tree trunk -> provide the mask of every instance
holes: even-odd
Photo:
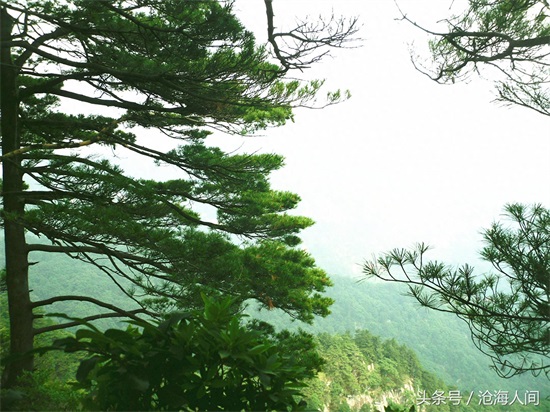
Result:
[[[2,379],[4,387],[13,386],[24,371],[31,371],[33,367],[33,357],[24,355],[33,348],[33,316],[28,284],[28,271],[27,248],[24,228],[21,222],[24,212],[25,203],[22,199],[23,185],[23,176],[20,156],[13,156],[2,160],[3,186],[2,194],[3,200],[3,215],[5,238],[6,280],[10,326],[10,353],[15,359],[6,365]],[[20,148],[18,125],[18,96],[17,81],[18,69],[13,64],[10,47],[5,45],[0,52],[0,79],[2,154],[5,155]],[[11,40],[12,20],[6,10],[2,8],[0,19],[2,43]]]

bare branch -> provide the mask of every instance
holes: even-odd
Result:
[[[360,40],[353,37],[359,32],[359,25],[357,16],[346,21],[343,17],[337,20],[333,14],[327,22],[320,18],[315,23],[299,22],[298,26],[287,32],[275,32],[273,0],[264,0],[267,19],[267,29],[268,41],[276,58],[283,65],[283,72],[293,69],[303,70],[329,54],[328,48],[346,48],[351,43]]]

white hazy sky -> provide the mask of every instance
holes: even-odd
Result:
[[[296,192],[303,198],[297,213],[313,218],[318,223],[303,233],[304,245],[315,257],[319,265],[333,274],[359,276],[364,260],[395,247],[410,247],[421,240],[435,247],[430,256],[452,264],[477,263],[477,253],[482,246],[480,232],[500,216],[504,205],[510,202],[541,203],[550,208],[550,123],[547,117],[522,107],[505,107],[491,102],[494,98],[492,82],[474,77],[468,84],[438,85],[413,69],[409,55],[410,46],[419,52],[425,51],[427,38],[423,33],[405,22],[397,21],[398,9],[392,0],[274,0],[277,27],[292,26],[295,16],[316,18],[319,14],[358,15],[363,26],[359,36],[363,38],[362,47],[350,50],[339,50],[304,74],[309,78],[326,78],[329,89],[350,89],[353,97],[347,102],[321,110],[297,109],[295,122],[250,138],[215,136],[211,142],[229,150],[272,152],[285,155],[286,167],[273,175],[274,188]],[[402,0],[400,6],[411,18],[430,28],[437,27],[437,21],[449,16],[451,0]],[[244,24],[255,31],[260,41],[264,40],[266,27],[263,0],[238,0],[235,7]],[[161,178],[170,174],[168,169],[156,168],[119,152],[120,159],[131,174]],[[460,1],[456,0],[453,7],[458,13]]]
[[[475,265],[480,244],[480,231],[501,216],[503,205],[510,202],[541,203],[550,208],[550,123],[548,117],[522,107],[507,107],[494,103],[493,84],[488,80],[474,79],[468,84],[438,85],[414,69],[408,56],[411,45],[420,53],[426,48],[426,36],[406,22],[397,21],[398,9],[392,0],[274,0],[276,18],[282,26],[293,22],[292,15],[316,17],[321,12],[359,16],[363,27],[359,36],[365,39],[360,49],[336,51],[334,57],[317,65],[308,76],[327,79],[330,88],[351,89],[352,99],[340,105],[321,110],[298,110],[294,124],[267,131],[263,137],[245,140],[244,150],[272,151],[286,156],[286,167],[272,178],[275,187],[297,192],[303,199],[298,212],[313,218],[318,223],[304,233],[305,246],[312,252],[321,266],[333,273],[356,276],[361,274],[361,263],[367,258],[395,247],[409,247],[421,240],[435,247],[431,256],[456,264],[469,262]],[[449,16],[452,1],[432,0],[401,0],[400,7],[413,19],[430,28],[437,27],[437,21]],[[256,30],[261,40],[265,29],[263,1],[240,0],[237,4],[245,23]],[[453,10],[460,11],[459,1],[455,1]]]

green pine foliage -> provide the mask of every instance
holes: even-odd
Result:
[[[457,268],[441,262],[428,260],[427,253],[430,248],[420,243],[413,250],[395,249],[386,253],[374,260],[366,262],[363,270],[366,278],[379,279],[408,286],[408,293],[423,307],[444,313],[454,314],[468,325],[472,339],[478,349],[491,359],[494,371],[505,378],[528,372],[536,376],[550,377],[550,365],[547,360],[550,349],[550,283],[550,210],[540,205],[507,204],[504,209],[506,219],[483,231],[484,246],[480,253],[482,259],[491,265],[492,270],[477,274],[472,266],[465,264]]]
[[[349,95],[334,91],[317,100],[324,81],[300,79],[288,71],[319,61],[330,47],[342,47],[357,31],[355,19],[333,19],[326,24],[300,26],[288,33],[275,33],[272,2],[265,2],[267,25],[270,29],[268,45],[258,43],[240,21],[233,1],[140,0],[106,1],[69,0],[57,1],[0,0],[2,137],[2,214],[5,238],[8,303],[12,354],[31,354],[34,336],[53,328],[34,329],[34,317],[41,308],[51,312],[50,304],[72,301],[94,305],[98,309],[86,318],[142,318],[201,307],[201,295],[253,299],[269,308],[275,305],[295,317],[310,323],[316,315],[326,316],[333,301],[322,294],[332,283],[307,252],[299,248],[301,231],[314,223],[311,219],[293,213],[300,200],[299,195],[270,187],[269,175],[283,167],[283,158],[275,154],[231,152],[212,145],[211,134],[249,135],[293,120],[293,110],[298,107],[323,107],[346,99]],[[39,252],[62,254],[96,267],[127,299],[101,301],[93,297],[96,287],[80,295],[56,293],[45,299],[30,299],[29,268]],[[130,153],[149,165],[171,167],[170,179],[137,178],[119,164],[119,152]],[[14,386],[23,372],[34,370],[32,356],[19,356],[9,365],[3,379],[5,385]],[[82,273],[72,271],[64,282],[77,284]],[[51,272],[40,272],[40,276],[51,277]],[[47,238],[48,244],[34,241]],[[129,298],[134,307],[125,306]]]
[[[452,83],[469,80],[471,77],[480,75],[494,82],[498,100],[507,104],[515,104],[532,109],[543,115],[550,115],[550,97],[547,86],[549,78],[546,59],[550,42],[550,3],[545,0],[497,0],[493,1],[479,0],[469,0],[460,4],[463,9],[457,15],[455,12],[442,21],[447,25],[446,31],[423,28],[404,14],[403,18],[430,35],[429,48],[432,56],[423,63],[415,56],[417,69],[427,74],[434,80],[440,83]]]
[[[389,353],[399,353],[401,345],[406,345],[414,351],[425,372],[417,372],[412,356],[404,361],[410,373],[416,373],[424,384],[427,392],[437,389],[441,381],[464,392],[490,390],[514,391],[537,390],[541,391],[541,399],[547,396],[545,384],[529,375],[500,380],[489,368],[489,362],[475,347],[470,340],[467,327],[453,316],[417,308],[412,300],[402,295],[406,292],[393,285],[368,282],[358,283],[351,278],[333,277],[335,284],[327,293],[335,301],[331,315],[323,319],[316,319],[312,326],[290,322],[287,316],[276,310],[258,312],[251,307],[248,312],[254,318],[260,318],[276,325],[279,330],[287,328],[296,330],[298,326],[312,333],[320,333],[328,337],[362,330],[354,338],[366,357],[367,365],[373,363],[375,359],[383,357],[382,342],[394,339],[395,345],[390,346]],[[48,298],[58,292],[72,294],[81,292],[77,288],[84,290],[95,290],[99,299],[104,294],[121,303],[125,295],[111,287],[108,281],[85,265],[59,255],[45,254],[36,254],[37,264],[31,267],[31,285],[35,293],[42,291],[40,298]],[[72,313],[79,317],[85,317],[91,312],[86,302],[58,302],[52,311]],[[318,387],[309,400],[314,404],[327,404],[327,394],[320,395],[325,384],[313,379],[307,387]],[[102,330],[113,328],[125,328],[125,324],[109,319],[101,319],[93,322]],[[369,378],[373,388],[381,388],[382,380],[377,374],[369,374]],[[75,271],[82,274],[78,282],[68,284],[64,279]],[[390,357],[385,368],[391,372],[392,361]],[[41,273],[51,273],[46,283]],[[328,358],[324,368],[330,368],[332,361]],[[385,388],[392,384],[389,378]],[[6,330],[5,322],[0,327]]]

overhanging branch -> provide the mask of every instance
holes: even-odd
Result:
[[[137,314],[143,314],[154,317],[156,314],[146,310],[145,308],[141,308],[133,310],[125,310],[112,304],[93,298],[87,296],[73,295],[65,295],[63,296],[58,296],[32,303],[32,307],[35,308],[50,305],[57,302],[74,301],[88,302],[111,311],[109,313],[94,315],[82,319],[83,321],[103,318],[122,317],[126,317],[138,321],[143,321]],[[82,321],[74,321],[62,324],[52,325],[46,327],[34,329],[34,334],[36,335],[54,330],[63,329],[78,325],[82,323]]]
[[[137,310],[127,311],[123,314],[116,312],[107,313],[94,315],[82,318],[76,321],[68,322],[60,324],[57,324],[39,328],[35,328],[33,332],[35,336],[40,334],[57,330],[65,329],[81,325],[85,322],[90,322],[95,320],[102,319],[121,317],[128,317],[141,322],[144,320],[134,315],[136,315],[141,313],[148,314],[144,309],[135,309]]]
[[[118,259],[125,263],[132,261],[141,264],[145,264],[167,272],[170,271],[169,268],[152,259],[144,257],[139,255],[112,249],[104,245],[80,246],[81,245],[69,246],[58,245],[36,244],[29,244],[26,249],[30,252],[50,252],[70,254],[73,253],[78,253],[95,254],[113,257]],[[155,277],[166,279],[162,276],[156,275]],[[47,236],[49,235],[47,231],[43,233]],[[78,241],[78,239],[73,241]]]
[[[91,145],[100,141],[108,135],[108,131],[114,128],[120,123],[125,121],[127,117],[123,116],[121,118],[115,119],[98,132],[95,136],[87,140],[76,142],[47,143],[26,146],[16,150],[14,150],[5,154],[0,157],[0,163],[6,159],[12,157],[24,154],[33,150],[42,150],[65,149],[82,147]]]

